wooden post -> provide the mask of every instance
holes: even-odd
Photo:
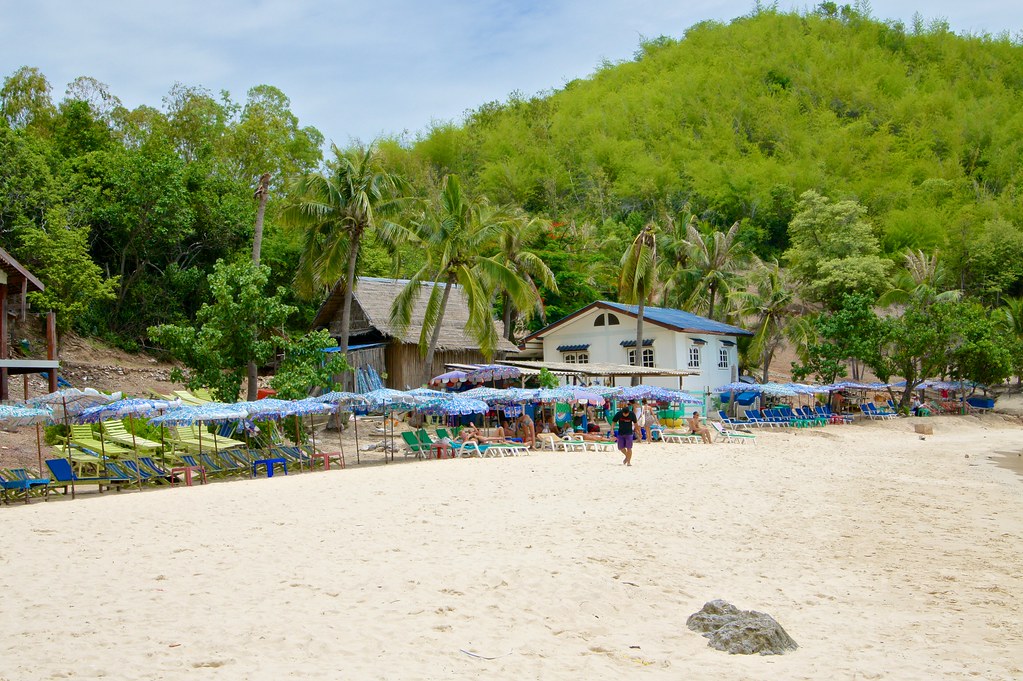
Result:
[[[56,333],[56,314],[52,310],[47,313],[46,327],[47,349],[47,360],[57,360]],[[58,387],[57,376],[57,368],[52,368],[48,374],[48,389],[50,393],[56,392]]]
[[[0,359],[9,359],[8,336],[7,302],[8,288],[6,280],[0,286]],[[8,368],[0,368],[0,399],[5,401],[9,399]]]

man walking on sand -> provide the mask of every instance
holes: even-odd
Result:
[[[617,424],[618,429],[617,434],[617,446],[624,456],[623,464],[627,466],[631,466],[631,461],[634,432],[634,426],[637,422],[636,416],[632,408],[627,404],[623,404],[615,415],[612,420],[612,424]]]

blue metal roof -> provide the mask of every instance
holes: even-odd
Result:
[[[620,345],[627,348],[636,346],[636,342],[635,338],[630,340],[625,340],[621,341]],[[652,346],[654,341],[653,339],[643,339],[643,346],[646,347]]]
[[[752,332],[727,324],[676,309],[653,307],[644,307],[644,318],[681,330],[734,335],[753,336]],[[634,316],[638,314],[638,305],[627,305],[606,301],[599,301],[600,305],[625,312]]]
[[[584,343],[586,344],[562,345],[557,347],[557,351],[562,352],[574,352],[588,350],[590,343]]]

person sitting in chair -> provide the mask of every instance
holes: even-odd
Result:
[[[704,443],[709,444],[713,442],[709,428],[703,425],[698,411],[694,410],[690,419],[687,420],[687,425],[689,426],[691,434],[696,434],[700,435]]]

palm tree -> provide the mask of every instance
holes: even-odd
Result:
[[[457,284],[463,288],[469,312],[466,330],[479,344],[484,355],[489,358],[496,349],[498,339],[493,322],[492,292],[503,291],[520,310],[536,304],[537,289],[527,282],[520,271],[502,262],[499,257],[482,255],[492,250],[509,220],[508,214],[492,206],[484,199],[474,200],[464,195],[457,177],[449,174],[444,180],[440,196],[427,207],[420,218],[407,229],[393,224],[388,227],[388,238],[393,242],[405,242],[421,248],[426,261],[396,298],[391,309],[391,320],[400,334],[410,326],[412,312],[424,286],[430,287],[419,343],[421,352],[425,354],[423,381],[431,375],[436,348],[452,287]]]
[[[657,263],[656,230],[655,224],[650,221],[640,232],[626,250],[621,259],[621,271],[619,281],[619,292],[624,302],[637,305],[637,328],[635,357],[637,366],[641,365],[643,341],[644,309],[647,302],[656,285],[657,273]],[[632,385],[638,385],[640,381],[638,375],[632,375]]]
[[[885,307],[896,305],[906,305],[915,300],[920,301],[925,306],[938,302],[946,302],[960,300],[963,291],[955,289],[941,291],[947,280],[946,272],[939,262],[939,254],[937,250],[930,256],[919,250],[915,251],[909,250],[904,255],[905,268],[897,273],[891,287],[878,299],[878,306]]]
[[[734,223],[725,233],[717,230],[705,237],[697,228],[695,219],[687,223],[685,243],[687,247],[688,260],[684,269],[693,284],[689,297],[685,302],[686,309],[701,312],[705,310],[708,317],[714,319],[718,300],[726,300],[729,292],[739,278],[738,271],[745,258],[744,250],[737,240],[739,222]]]
[[[806,329],[798,324],[800,308],[797,301],[794,287],[789,280],[786,271],[780,267],[777,261],[766,263],[758,260],[751,276],[751,285],[747,290],[733,291],[731,297],[742,318],[751,321],[755,331],[748,352],[762,370],[762,382],[769,381],[769,370],[774,354],[785,339],[796,342]]]
[[[340,282],[344,287],[344,299],[341,316],[340,353],[348,351],[352,296],[356,281],[356,269],[361,242],[367,230],[380,227],[379,219],[395,211],[403,203],[398,194],[405,187],[401,178],[384,170],[374,149],[370,147],[342,151],[332,146],[335,158],[328,163],[326,172],[318,172],[300,176],[291,187],[292,198],[283,211],[285,223],[303,229],[303,245],[295,278],[295,286],[300,295],[311,297],[329,289]]]
[[[536,312],[543,320],[545,313],[537,282],[552,292],[558,292],[557,284],[552,271],[540,257],[526,249],[524,243],[540,229],[542,222],[535,218],[530,219],[524,216],[517,216],[505,224],[499,238],[499,250],[497,256],[506,266],[517,272],[533,291]],[[507,340],[514,342],[514,333],[518,317],[525,311],[528,315],[529,311],[517,308],[506,291],[502,291],[503,324],[504,336]]]

